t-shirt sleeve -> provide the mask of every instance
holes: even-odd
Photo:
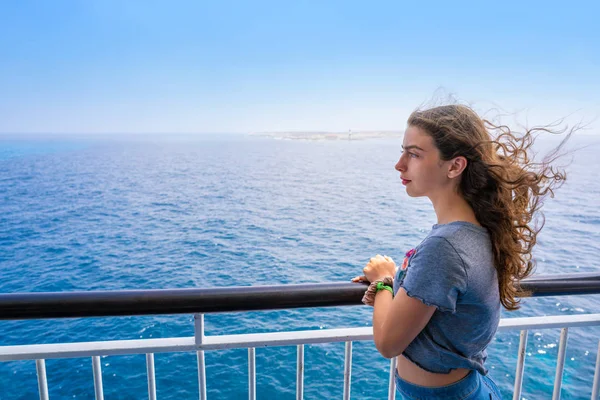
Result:
[[[421,300],[424,304],[436,306],[441,311],[456,313],[456,306],[459,295],[466,291],[467,278],[464,263],[454,248],[444,237],[429,237],[416,249],[415,253],[411,258],[403,282],[399,287],[403,287],[409,296]]]

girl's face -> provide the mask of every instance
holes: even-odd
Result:
[[[435,196],[446,190],[449,186],[450,181],[447,176],[448,170],[447,162],[441,160],[439,151],[434,144],[433,139],[421,129],[410,125],[405,132],[403,142],[403,151],[399,160],[395,166],[395,169],[400,172],[400,176],[402,180],[402,184],[406,186],[407,194],[412,197],[417,197],[426,196],[430,198]]]

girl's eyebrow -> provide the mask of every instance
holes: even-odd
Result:
[[[404,147],[405,146],[401,146],[403,150],[417,149],[418,150],[425,152],[425,150],[415,145],[411,145]]]

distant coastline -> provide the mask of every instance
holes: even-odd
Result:
[[[401,138],[405,132],[401,131],[359,131],[337,132],[315,131],[284,131],[280,132],[254,132],[249,135],[259,137],[265,137],[277,139],[294,140],[359,140],[385,138]]]

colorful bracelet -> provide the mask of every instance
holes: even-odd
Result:
[[[382,281],[378,281],[380,282],[377,282],[376,289],[377,292],[381,290],[388,290],[393,296],[393,289],[391,286],[385,285]]]
[[[390,275],[380,280],[375,281],[371,282],[362,299],[362,302],[367,305],[372,306],[374,305],[375,296],[379,290],[388,290],[393,296],[393,279]]]

